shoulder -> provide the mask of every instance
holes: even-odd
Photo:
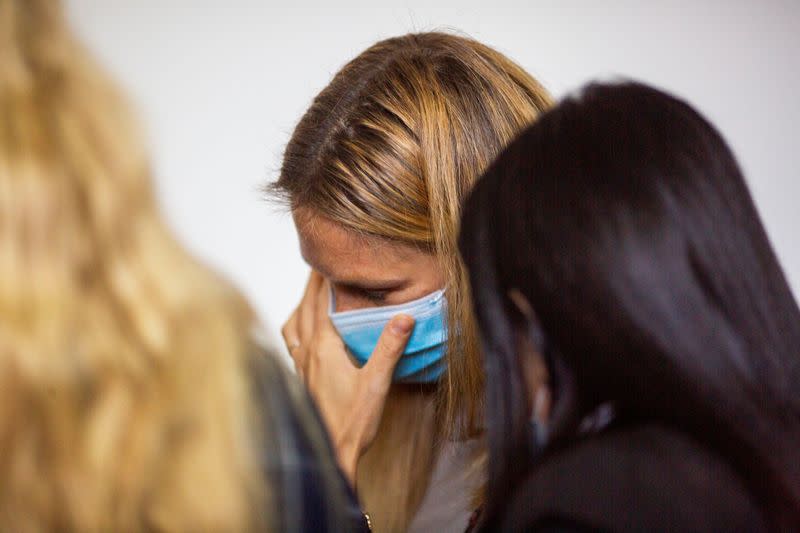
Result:
[[[743,482],[721,458],[681,433],[657,425],[650,425],[629,429],[620,429],[600,434],[546,457],[516,491],[504,514],[504,529],[517,531],[535,529],[540,525],[559,523],[579,524],[604,530],[645,531],[652,530],[691,531],[762,531],[766,529],[759,510]]]

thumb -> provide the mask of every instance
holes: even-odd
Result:
[[[410,315],[401,314],[392,318],[385,327],[372,354],[363,369],[370,377],[371,386],[380,390],[386,389],[390,386],[393,371],[407,344],[414,326],[414,320]]]

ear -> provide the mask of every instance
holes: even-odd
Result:
[[[540,420],[546,420],[550,409],[550,391],[549,382],[550,378],[546,362],[541,351],[544,340],[539,321],[528,299],[517,288],[513,288],[507,292],[509,299],[517,310],[524,320],[518,322],[514,327],[514,333],[517,357],[528,392],[529,404],[531,410],[530,415],[535,416]]]

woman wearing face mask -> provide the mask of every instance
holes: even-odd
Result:
[[[301,374],[317,400],[347,472],[356,481],[360,498],[379,531],[458,531],[466,526],[472,498],[481,482],[481,450],[475,438],[482,431],[481,406],[483,378],[468,301],[467,282],[456,251],[456,231],[461,202],[477,176],[512,137],[549,105],[549,96],[536,81],[506,57],[475,41],[447,34],[431,33],[402,36],[377,43],[346,65],[315,100],[298,125],[286,149],[280,180],[271,188],[291,207],[305,258],[314,271],[300,306],[283,328],[283,336]],[[378,376],[394,368],[393,383],[384,407],[385,390]],[[399,314],[395,329],[386,324]]]
[[[459,246],[470,274],[474,304],[482,332],[487,378],[487,430],[490,450],[488,497],[481,522],[483,530],[726,531],[800,530],[800,409],[798,349],[800,345],[800,313],[768,240],[734,157],[716,130],[684,102],[639,84],[591,86],[546,114],[505,151],[476,186],[465,207]]]

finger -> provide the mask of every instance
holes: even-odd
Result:
[[[330,304],[330,286],[328,281],[325,281],[321,288],[319,293],[315,321],[315,334],[317,339],[329,346],[336,346],[344,350],[344,343],[339,333],[333,323],[328,312]],[[351,364],[353,363],[348,358],[347,360]]]
[[[306,363],[301,356],[305,352],[300,349],[302,343],[297,328],[297,319],[298,311],[295,310],[281,329],[281,333],[288,352],[295,364],[296,369],[299,373]]]
[[[367,374],[370,387],[373,392],[383,392],[388,391],[394,369],[402,354],[409,339],[414,326],[414,319],[410,316],[401,314],[394,317],[385,327],[378,341],[377,346],[362,370]]]
[[[298,322],[298,332],[300,336],[300,341],[305,343],[309,342],[314,330],[315,313],[317,302],[317,297],[320,285],[322,285],[323,279],[320,274],[312,270],[302,299],[299,307]]]
[[[330,285],[328,281],[324,280],[318,287],[316,297],[316,304],[315,313],[316,327],[322,327],[330,323],[329,311],[330,301]]]
[[[299,336],[297,330],[297,309],[295,309],[281,328],[281,334],[285,344],[288,348],[293,345],[299,343]]]

